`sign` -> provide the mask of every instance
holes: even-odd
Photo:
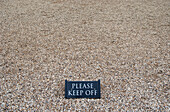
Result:
[[[100,80],[96,81],[69,81],[65,80],[65,98],[98,98],[102,97],[100,95]]]

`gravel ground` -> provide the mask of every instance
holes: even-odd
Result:
[[[170,80],[169,65],[170,27],[170,0],[0,0],[0,111],[29,111],[33,110],[38,111],[98,111],[102,112],[107,111],[155,111],[170,111]],[[65,99],[64,96],[65,79],[73,81],[80,80],[101,80],[101,99]]]

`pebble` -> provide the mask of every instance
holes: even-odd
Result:
[[[122,1],[116,0],[24,0],[1,0],[0,5],[0,22],[1,20],[0,37],[0,111],[52,111],[56,112],[69,111],[112,111],[162,111],[169,112],[168,94],[170,93],[169,88],[169,70],[168,66],[169,34],[169,7],[170,1],[166,0],[143,1],[135,0],[131,1],[126,0]],[[80,80],[84,81],[101,80],[101,99],[64,99],[65,79],[72,81],[76,81]]]

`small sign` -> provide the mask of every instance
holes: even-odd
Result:
[[[65,98],[98,98],[102,97],[100,95],[100,80],[96,81],[69,81],[65,80]]]

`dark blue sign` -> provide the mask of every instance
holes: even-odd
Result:
[[[65,98],[98,98],[102,97],[100,95],[100,80],[96,81],[69,81],[65,80]]]

